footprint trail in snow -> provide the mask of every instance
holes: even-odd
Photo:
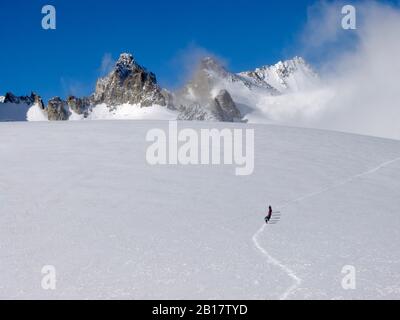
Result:
[[[284,264],[277,259],[270,255],[266,249],[261,246],[258,240],[259,236],[265,231],[267,225],[263,223],[263,226],[256,232],[252,238],[253,242],[255,246],[266,258],[268,263],[280,268],[283,271],[293,280],[293,285],[288,288],[279,298],[281,300],[285,300],[296,291],[301,284],[302,280],[294,271]],[[290,201],[286,203],[282,206],[278,206],[279,210],[283,209],[294,203],[300,202],[313,197],[349,183],[357,179],[374,173],[398,161],[400,161],[400,157],[393,159],[385,162],[372,169],[350,177],[331,186],[322,189],[318,191],[307,194],[303,196]]]

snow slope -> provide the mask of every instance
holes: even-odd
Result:
[[[236,177],[232,166],[152,167],[145,162],[145,135],[150,128],[167,128],[167,122],[149,121],[73,121],[69,122],[0,123],[0,298],[72,298],[269,299],[307,299],[400,298],[400,214],[400,142],[369,137],[324,131],[276,126],[186,122],[179,123],[179,127],[208,128],[255,128],[255,173],[248,177]],[[57,272],[57,288],[54,292],[41,290],[41,270],[44,265],[55,265]],[[341,288],[342,269],[347,264],[357,268],[357,290],[347,292]],[[267,203],[283,213],[279,224],[264,226],[263,220]]]
[[[112,111],[104,104],[100,104],[93,107],[92,111],[91,111],[86,119],[89,120],[176,120],[177,116],[177,112],[162,106],[156,105],[141,108],[139,105],[135,105],[125,104],[113,107]]]

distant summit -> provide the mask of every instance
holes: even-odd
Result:
[[[303,58],[299,57],[292,58],[294,59],[284,61],[280,61],[276,64],[271,66],[264,66],[253,71],[249,71],[240,73],[241,76],[252,81],[257,84],[261,85],[266,84],[270,85],[281,93],[295,92],[307,89],[318,81],[318,77],[311,67],[307,64]]]
[[[99,79],[96,86],[96,90],[93,96],[93,104],[99,104],[103,103],[112,106],[127,104],[138,105],[141,107],[147,107],[153,105],[167,106],[167,98],[158,85],[155,74],[146,70],[146,69],[135,62],[132,54],[124,53],[120,55],[112,72],[107,77]]]

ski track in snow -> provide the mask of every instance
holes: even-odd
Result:
[[[286,300],[289,296],[295,292],[302,282],[302,279],[292,270],[287,266],[272,256],[262,247],[258,241],[258,237],[263,233],[266,228],[267,224],[263,224],[263,226],[256,232],[252,238],[253,242],[255,246],[266,258],[268,263],[274,265],[282,270],[294,281],[293,285],[288,288],[279,298],[279,300]],[[357,179],[374,173],[398,161],[400,161],[400,157],[387,161],[374,168],[356,175],[350,177],[329,187],[324,188],[318,191],[307,194],[303,196],[290,201],[283,205],[278,207],[279,210],[286,208],[290,205],[313,197],[328,191],[344,185],[349,183]]]
[[[253,237],[253,241],[257,249],[267,258],[267,262],[276,266],[283,270],[284,272],[288,274],[288,276],[294,280],[294,284],[289,288],[287,289],[283,295],[281,295],[280,300],[285,300],[289,297],[291,293],[295,291],[302,281],[295,273],[295,272],[275,258],[270,255],[259,243],[257,239],[260,234],[262,234],[265,229],[267,225],[263,223],[263,225],[256,233]]]

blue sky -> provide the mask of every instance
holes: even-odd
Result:
[[[149,1],[107,0],[49,0],[45,1],[29,0],[13,0],[0,2],[0,34],[2,41],[0,52],[0,94],[11,91],[19,95],[28,94],[32,89],[46,99],[58,95],[65,97],[68,94],[89,94],[94,90],[95,82],[101,73],[100,67],[104,56],[108,54],[115,58],[122,52],[131,52],[140,64],[155,72],[161,85],[168,87],[175,86],[181,81],[185,70],[183,61],[185,56],[206,50],[225,60],[232,71],[241,71],[276,62],[281,59],[289,58],[296,53],[294,44],[307,19],[307,8],[316,1],[302,0],[282,0],[278,1],[256,0],[224,0],[176,1],[154,0]],[[53,4],[57,10],[57,29],[49,31],[41,29],[41,7],[47,4]]]

